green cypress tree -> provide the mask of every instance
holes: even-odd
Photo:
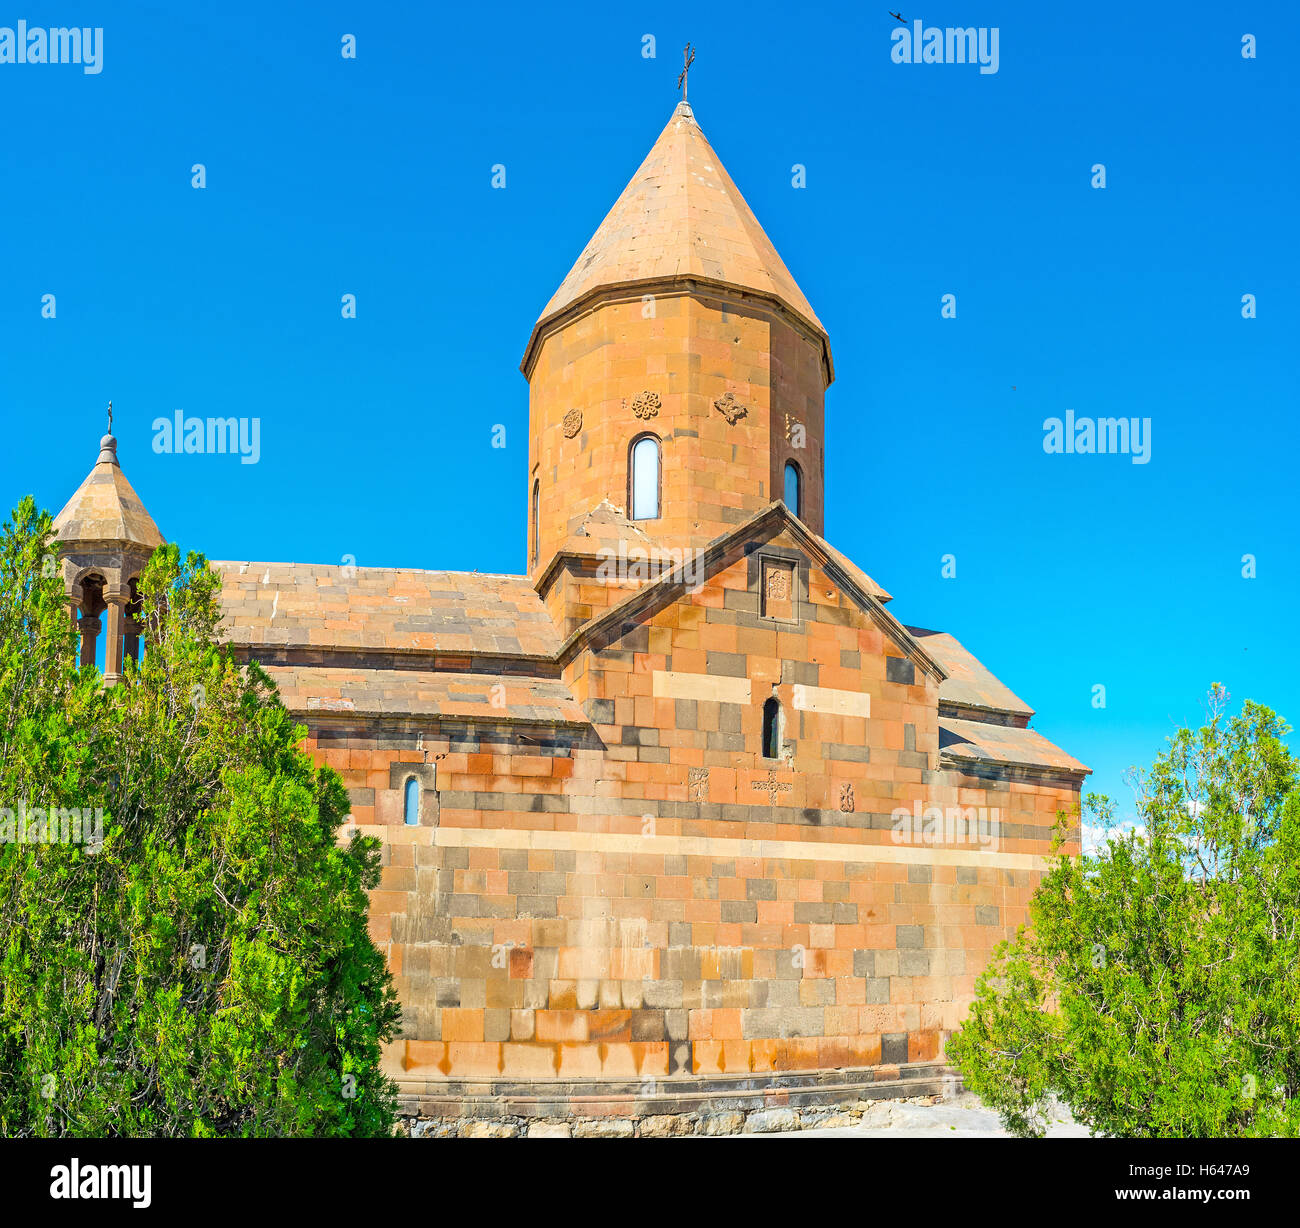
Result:
[[[75,665],[75,638],[51,547],[51,521],[26,499],[0,533],[0,816],[8,824],[0,852],[0,1133],[10,1136],[360,1136],[392,1133],[396,1088],[379,1070],[381,1044],[392,1038],[400,1012],[385,961],[367,933],[367,892],[380,878],[377,841],[338,835],[350,809],[346,791],[333,771],[315,768],[273,686],[257,666],[241,667],[217,639],[219,579],[200,555],[160,547],[141,579],[145,653],[139,665],[127,663],[121,684],[105,692],[97,671]],[[33,816],[41,811],[57,817],[48,836],[74,811],[88,819],[80,841],[34,843]],[[94,835],[94,814],[102,813],[102,841]]]
[[[1057,859],[1031,900],[1029,926],[999,948],[979,980],[970,1016],[946,1049],[972,1089],[1000,1113],[1007,1128],[1023,1136],[1043,1133],[1049,1097],[1055,1096],[1097,1134],[1139,1137],[1297,1136],[1300,1129],[1300,763],[1286,748],[1287,725],[1267,707],[1247,701],[1238,715],[1225,719],[1227,693],[1214,687],[1207,726],[1178,732],[1147,775],[1137,777],[1137,826],[1125,833],[1114,830],[1093,856]],[[1113,828],[1114,804],[1093,794],[1087,810],[1104,828]]]

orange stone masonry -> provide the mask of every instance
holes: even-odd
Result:
[[[1033,712],[950,634],[901,624],[888,610],[891,595],[823,538],[825,392],[834,375],[826,332],[683,103],[538,321],[522,362],[530,387],[527,574],[514,576],[246,562],[221,562],[224,633],[242,658],[261,662],[308,731],[308,749],[347,784],[356,827],[382,842],[383,879],[371,898],[371,933],[388,957],[404,1009],[401,1034],[385,1055],[408,1119],[692,1116],[937,1091],[948,1072],[942,1056],[992,948],[1022,925],[1060,813],[1076,816],[1085,767],[1029,727]],[[659,441],[657,514],[633,520],[631,446],[646,434]],[[782,503],[786,463],[799,466],[800,508]]]

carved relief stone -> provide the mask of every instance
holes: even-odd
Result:
[[[635,416],[640,419],[648,419],[657,415],[661,406],[661,400],[658,393],[649,390],[643,392],[632,402],[632,410]]]
[[[572,409],[565,414],[563,421],[563,428],[564,434],[568,439],[576,436],[582,428],[583,416],[580,409]]]
[[[796,620],[793,564],[782,560],[764,559],[762,566],[761,611],[763,616],[789,621]]]
[[[747,415],[748,409],[736,400],[732,392],[728,391],[723,396],[718,398],[713,402],[714,406],[724,417],[729,425],[735,425],[739,420]]]
[[[789,781],[781,781],[777,780],[774,769],[769,769],[767,779],[763,781],[751,781],[751,788],[757,791],[767,791],[769,804],[775,806],[780,793],[791,790],[793,784]]]
[[[709,770],[705,768],[690,768],[688,774],[688,790],[690,801],[707,802],[709,795]]]
[[[855,811],[855,802],[854,787],[852,783],[845,783],[841,785],[839,807],[841,812],[849,813]]]

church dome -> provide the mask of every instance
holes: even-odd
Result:
[[[531,336],[521,369],[528,375],[540,338],[554,322],[607,289],[650,288],[658,284],[687,281],[747,292],[778,303],[819,339],[829,381],[833,377],[828,336],[818,317],[704,135],[688,102],[679,103],[654,145],[541,314]]]

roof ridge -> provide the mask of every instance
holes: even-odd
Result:
[[[854,599],[867,615],[873,618],[925,669],[941,680],[948,678],[948,671],[885,607],[884,602],[843,567],[841,559],[874,586],[874,581],[826,541],[810,529],[780,500],[774,500],[727,533],[720,536],[701,549],[712,562],[757,530],[765,519],[780,518],[796,536],[804,539],[806,550],[819,556],[823,567],[828,568],[835,583],[852,594],[861,594]],[[680,585],[687,563],[683,562],[629,593],[624,599],[594,615],[567,635],[555,655],[562,664],[604,625],[617,623],[625,617],[624,612],[642,601],[652,601],[655,590]]]
[[[362,571],[428,575],[476,576],[481,578],[517,580],[528,583],[528,576],[517,573],[493,573],[474,570],[467,571],[463,570],[373,565],[364,565],[247,559],[208,559],[210,565],[219,568],[235,566],[248,568],[261,567],[292,567],[341,569],[347,566],[358,572]]]

